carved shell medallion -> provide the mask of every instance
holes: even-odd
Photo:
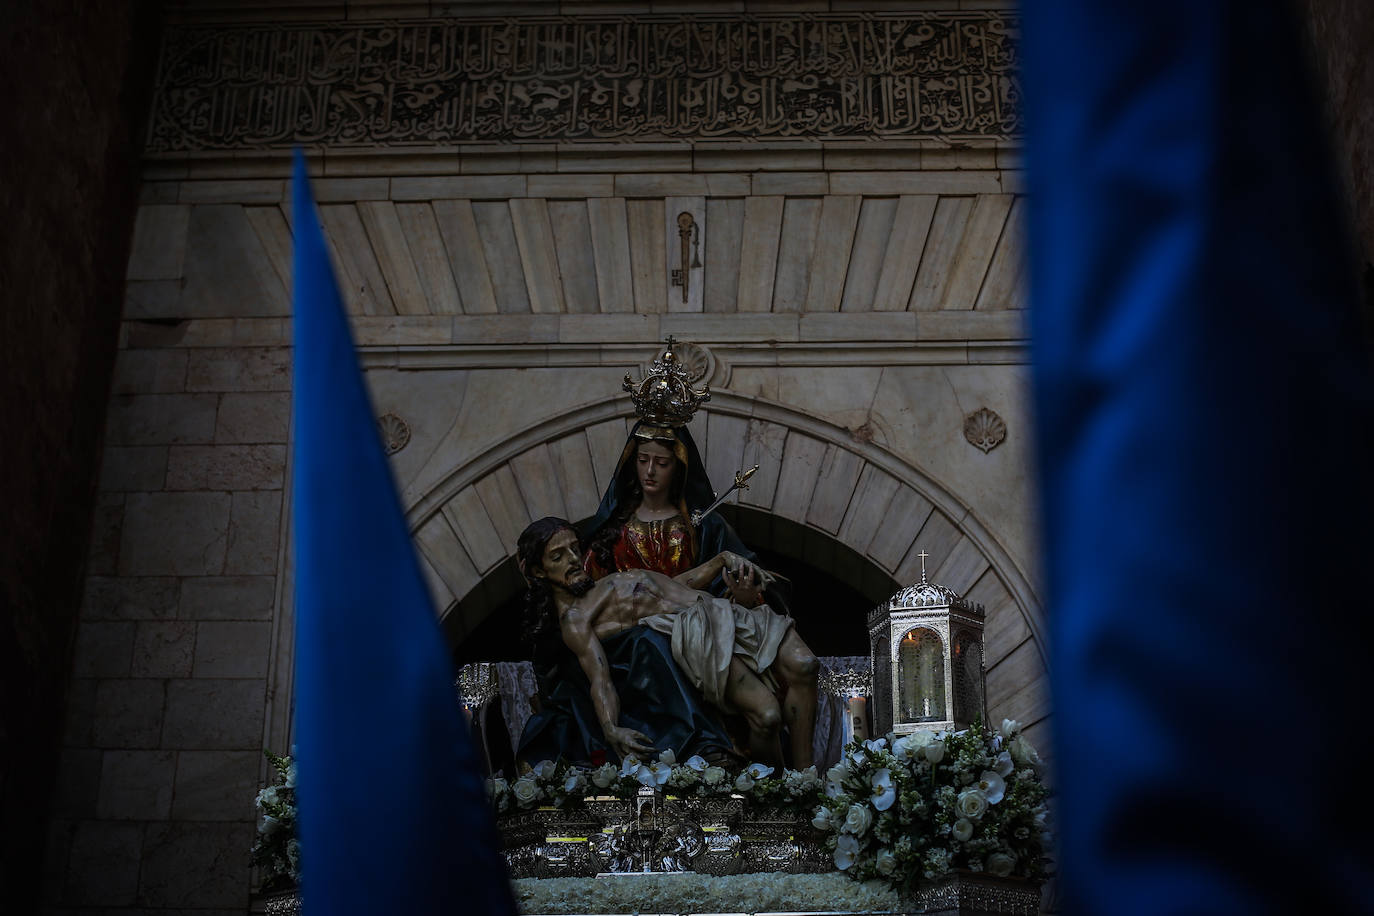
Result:
[[[406,446],[410,440],[411,434],[409,427],[401,418],[393,414],[388,413],[378,418],[379,430],[386,454],[392,455],[398,452]]]
[[[987,453],[1004,441],[1007,433],[1006,424],[998,414],[984,406],[965,417],[964,435],[972,445]]]

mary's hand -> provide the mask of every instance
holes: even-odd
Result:
[[[733,570],[727,567],[722,574],[725,583],[730,593],[731,600],[742,606],[752,608],[763,602],[763,578],[756,566],[738,557],[740,563]]]

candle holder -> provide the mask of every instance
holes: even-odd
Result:
[[[904,734],[919,730],[958,730],[986,717],[984,654],[985,609],[940,585],[927,581],[924,562],[928,555],[922,550],[922,581],[902,590],[871,612],[868,619],[875,700],[873,713],[877,732]]]

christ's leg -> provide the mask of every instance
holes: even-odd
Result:
[[[749,751],[753,760],[781,768],[782,760],[780,737],[782,718],[778,703],[770,690],[739,657],[735,655],[731,662],[724,696],[729,712],[741,714],[745,718],[749,732]]]
[[[817,702],[817,679],[819,663],[816,657],[792,628],[781,643],[773,668],[788,685],[783,700],[783,716],[789,730],[793,767],[799,770],[814,764],[813,740]]]

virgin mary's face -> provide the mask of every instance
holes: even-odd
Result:
[[[670,493],[676,466],[676,459],[672,451],[665,445],[657,442],[648,441],[638,444],[636,456],[636,468],[638,481],[645,496],[666,496]]]

